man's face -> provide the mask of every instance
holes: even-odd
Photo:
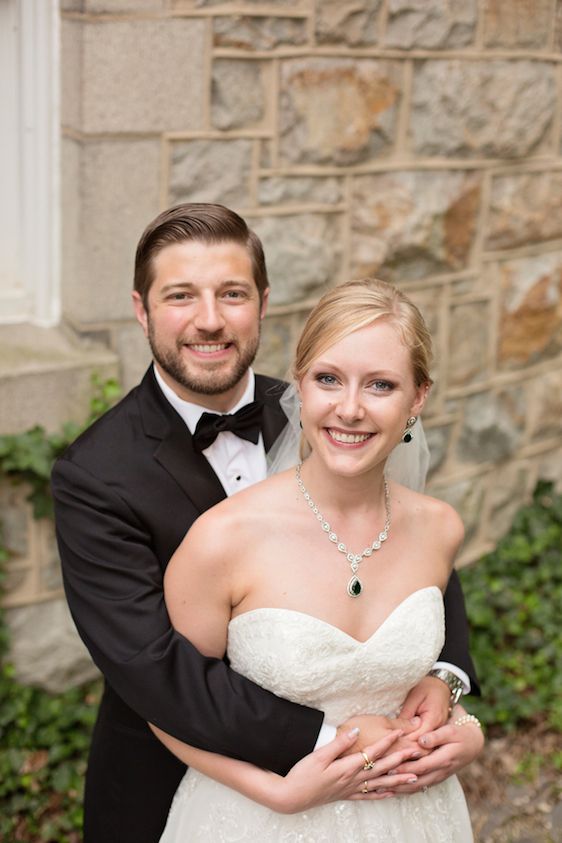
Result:
[[[257,353],[261,320],[265,314],[268,290],[260,304],[259,295],[253,276],[250,255],[246,248],[234,242],[211,244],[198,241],[186,241],[168,245],[158,253],[153,262],[154,278],[145,308],[138,293],[132,293],[136,315],[149,341],[156,364],[163,378],[178,395],[186,400],[224,412],[232,408],[242,395],[247,382],[246,374]]]

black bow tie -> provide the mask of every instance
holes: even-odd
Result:
[[[204,412],[198,422],[193,437],[193,446],[196,451],[201,452],[210,446],[221,432],[231,431],[241,438],[257,444],[261,428],[261,420],[264,406],[262,401],[255,401],[239,409],[236,413],[222,415]]]

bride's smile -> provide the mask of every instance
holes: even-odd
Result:
[[[389,320],[382,319],[344,337],[322,352],[300,379],[300,392],[302,401],[301,420],[304,434],[312,450],[314,463],[318,460],[327,468],[341,476],[352,476],[377,469],[380,473],[387,457],[400,440],[408,418],[419,413],[423,405],[426,389],[415,384],[410,351],[402,341],[398,330]]]

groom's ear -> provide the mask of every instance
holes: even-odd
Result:
[[[143,329],[145,336],[148,336],[148,315],[141,296],[135,289],[132,293],[133,309],[134,307],[135,317]]]

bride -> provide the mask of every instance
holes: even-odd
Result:
[[[419,747],[393,723],[407,694],[433,666],[444,640],[443,594],[463,535],[462,522],[451,506],[399,484],[391,475],[389,456],[409,447],[430,388],[430,338],[419,311],[400,291],[380,281],[362,280],[341,285],[329,291],[312,311],[298,344],[293,373],[300,403],[304,461],[222,502],[199,518],[170,562],[165,577],[165,599],[173,625],[209,657],[227,654],[234,669],[279,695],[324,711],[331,722],[343,722],[363,713],[380,714],[380,741],[363,747],[359,736],[339,763],[337,783],[326,779],[325,748],[314,753],[316,767],[301,761],[285,778],[243,762],[189,747],[153,727],[166,746],[190,766],[176,794],[161,843],[196,841],[373,841],[466,843],[473,840],[464,797],[456,776],[411,795],[395,795],[395,789],[416,778],[399,767]],[[481,736],[478,722],[456,707],[451,720]]]

